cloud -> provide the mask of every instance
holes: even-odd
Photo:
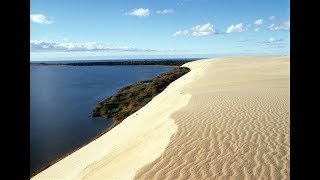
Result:
[[[41,24],[51,24],[54,22],[52,21],[47,19],[47,17],[42,14],[30,14],[30,22]]]
[[[272,24],[266,28],[269,30],[271,31],[275,31],[284,30],[282,31],[290,30],[290,21],[287,21],[279,25]]]
[[[217,30],[209,23],[203,25],[199,25],[192,27],[190,31],[191,31],[191,35],[194,36],[207,36],[213,34],[217,34]]]
[[[167,14],[172,13],[175,11],[171,9],[164,9],[162,10],[157,10],[156,13],[159,14]]]
[[[240,24],[233,25],[233,24],[227,28],[228,29],[224,32],[228,33],[239,32],[243,32],[247,30],[248,29],[244,27],[242,23],[238,23]]]
[[[255,28],[254,31],[257,31],[255,32],[259,31],[259,28]]]
[[[188,35],[195,36],[206,36],[216,34],[218,33],[215,27],[210,23],[207,23],[203,25],[198,25],[194,26],[188,30],[181,30],[174,33],[173,36],[184,36]]]
[[[272,16],[268,17],[268,19],[272,20],[276,18],[275,16]]]
[[[263,19],[259,19],[254,22],[255,25],[259,25],[263,24]]]
[[[183,36],[188,34],[190,32],[187,30],[181,30],[176,32],[172,35],[175,36]]]
[[[140,9],[134,9],[132,12],[128,13],[130,16],[144,17],[148,17],[150,14],[150,10],[148,9],[138,8]]]
[[[103,43],[91,42],[84,43],[68,42],[54,42],[42,41],[32,40],[34,41],[30,41],[30,51],[33,52],[81,52],[86,51],[90,52],[105,51],[110,51],[131,52],[158,52],[169,51],[167,50],[162,50],[162,51],[150,49],[142,48],[138,48],[127,46],[122,46],[116,47],[108,45]]]

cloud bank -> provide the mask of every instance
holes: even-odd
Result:
[[[108,45],[107,44],[94,42],[82,43],[69,42],[63,43],[54,42],[42,41],[32,40],[34,41],[30,41],[30,51],[33,52],[79,52],[83,51],[92,52],[103,51],[107,51],[134,52],[158,52],[158,50],[149,49],[143,48],[137,48],[128,46],[124,46],[116,47]],[[174,50],[162,50],[165,51],[176,51]]]

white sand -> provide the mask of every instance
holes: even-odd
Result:
[[[209,59],[191,62],[184,65],[191,68],[191,72],[169,85],[165,90],[139,111],[126,119],[119,125],[104,135],[35,176],[31,179],[172,179],[289,179],[290,145],[289,80],[289,57],[270,57],[230,57]]]

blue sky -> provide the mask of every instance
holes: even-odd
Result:
[[[110,59],[133,58],[197,57],[209,57],[229,55],[290,55],[290,5],[288,0],[180,0],[70,0],[31,0],[30,21],[30,55],[31,61],[42,60]]]

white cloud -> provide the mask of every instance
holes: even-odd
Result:
[[[183,36],[188,34],[190,32],[187,30],[181,30],[176,32],[172,35],[175,36]]]
[[[259,25],[263,24],[263,19],[259,19],[254,22],[255,25]]]
[[[203,25],[199,25],[192,27],[190,31],[191,31],[191,35],[194,36],[205,36],[213,34],[216,34],[217,32],[215,28],[209,23]]]
[[[79,52],[86,51],[90,52],[105,51],[120,51],[125,52],[123,51],[138,52],[155,52],[159,50],[157,50],[142,48],[138,48],[127,46],[119,46],[117,47],[102,43],[92,42],[83,43],[69,42],[54,42],[42,41],[32,40],[34,41],[30,41],[30,51],[33,52],[49,52],[47,51],[56,52]]]
[[[196,36],[206,36],[218,33],[214,26],[210,23],[209,23],[202,25],[198,25],[194,26],[188,30],[181,30],[174,33],[173,36],[183,36],[187,35]]]
[[[290,21],[287,21],[279,25],[271,24],[271,25],[266,28],[271,31],[275,31],[284,30],[284,31],[286,30],[290,30]]]
[[[156,13],[159,14],[167,14],[172,13],[175,11],[171,9],[164,9],[162,10],[157,10]]]
[[[148,17],[150,14],[150,10],[149,9],[139,8],[140,9],[136,9],[129,13],[129,15],[140,17]]]
[[[246,27],[251,27],[252,25],[251,24],[247,24]]]
[[[255,32],[259,31],[259,28],[255,28],[254,31],[257,31]]]
[[[275,16],[272,16],[268,17],[268,19],[272,20],[276,18]]]
[[[30,14],[30,21],[34,23],[43,24],[51,24],[54,22],[52,21],[47,19],[47,17],[42,14]]]
[[[247,30],[248,29],[244,27],[242,23],[238,23],[240,24],[233,25],[233,24],[227,28],[228,29],[224,32],[228,33],[239,32],[243,32]]]

